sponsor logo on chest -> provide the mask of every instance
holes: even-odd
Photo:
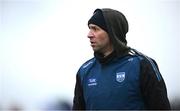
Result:
[[[89,79],[88,80],[88,86],[96,86],[97,85],[97,81],[96,78],[91,78]]]

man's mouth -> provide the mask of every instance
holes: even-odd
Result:
[[[95,44],[95,42],[91,41],[90,42],[91,44]]]
[[[90,43],[91,47],[94,47],[96,43],[91,41]]]

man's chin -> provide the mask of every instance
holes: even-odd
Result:
[[[103,53],[99,50],[94,50],[93,48],[94,53],[99,53],[97,54]]]
[[[99,50],[94,48],[93,49],[94,52],[99,52]]]

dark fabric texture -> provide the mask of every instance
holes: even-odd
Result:
[[[105,22],[104,17],[101,10],[96,10],[93,15],[89,20],[88,23],[88,27],[89,25],[90,24],[94,24],[98,26],[108,33],[108,30]]]
[[[83,92],[81,82],[79,75],[78,73],[76,76],[76,84],[74,94],[75,95],[73,101],[73,105],[72,109],[75,110],[84,110],[85,108],[85,102],[83,96]]]
[[[95,58],[103,65],[107,64],[115,58],[122,58],[124,56],[128,55],[128,51],[130,50],[127,50],[127,51],[121,54],[116,55],[118,54],[114,51],[110,54],[108,56],[104,57],[105,56],[99,53],[94,53]]]
[[[103,13],[105,21],[107,25],[108,30],[108,34],[110,38],[111,42],[112,41],[115,52],[116,50],[117,55],[122,55],[120,54],[126,53],[129,48],[127,45],[126,34],[128,31],[129,27],[128,22],[126,18],[123,13],[119,12],[119,11],[107,8],[103,8],[105,9],[101,9]]]
[[[151,65],[149,65],[149,60],[148,62],[145,58],[141,63],[141,69],[140,82],[140,86],[143,98],[146,105],[147,109],[154,110],[169,110],[171,109],[167,94],[167,90],[165,84],[165,83],[161,75],[161,80],[159,81],[155,74],[153,73],[155,73]],[[157,69],[158,67],[154,60],[153,61],[156,65]]]

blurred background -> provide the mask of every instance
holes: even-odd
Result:
[[[93,57],[93,52],[90,46],[87,36],[88,31],[87,22],[96,8],[111,8],[116,9],[124,13],[128,20],[130,29],[127,35],[128,45],[155,59],[159,66],[161,72],[166,84],[170,101],[174,109],[178,109],[180,105],[180,67],[180,0],[0,0],[0,110],[37,110],[41,111],[71,109],[74,91],[76,73],[81,65],[87,60]]]

